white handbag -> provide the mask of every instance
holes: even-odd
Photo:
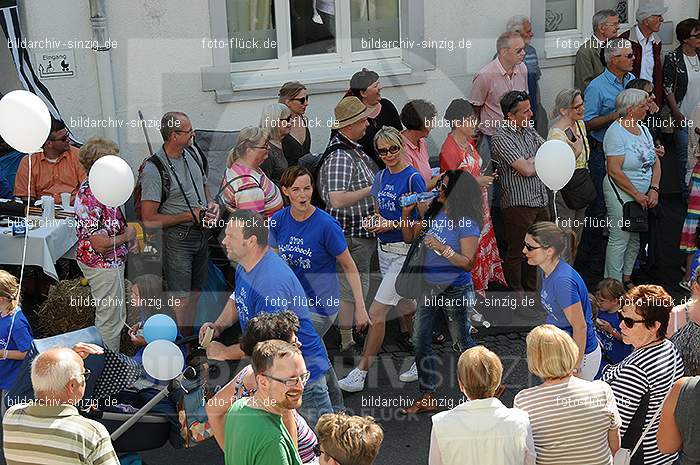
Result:
[[[626,448],[620,448],[613,457],[613,465],[630,465],[632,458],[642,444],[644,439],[661,412],[664,404],[670,393],[671,389],[669,389],[656,412],[642,433],[640,438],[632,451]],[[675,381],[675,377],[677,372],[676,367],[675,359],[672,360],[674,371],[671,380],[672,386]]]

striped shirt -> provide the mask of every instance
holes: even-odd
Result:
[[[684,368],[680,354],[670,340],[664,340],[662,344],[636,350],[617,365],[608,366],[603,370],[602,380],[610,384],[613,390],[622,421],[620,430],[625,446],[633,447],[639,439],[638,437],[628,439],[624,437],[634,414],[639,407],[646,410],[644,425],[646,427],[655,413],[659,409],[666,394],[676,380],[683,376]],[[672,463],[676,458],[678,454],[663,454],[659,451],[656,440],[656,434],[659,423],[658,416],[645,438],[642,445],[645,465],[655,465]],[[645,393],[649,394],[649,405],[640,405]],[[672,376],[675,367],[675,376]]]
[[[523,390],[516,395],[513,406],[528,412],[537,455],[536,464],[577,465],[608,465],[612,463],[612,457],[608,442],[608,431],[620,427],[620,418],[613,393],[609,386],[599,381],[591,382],[572,376],[567,382],[553,385],[541,385]]]
[[[320,188],[321,197],[326,204],[328,213],[338,220],[346,236],[369,238],[375,237],[362,227],[363,218],[373,215],[374,211],[373,199],[369,194],[359,201],[349,206],[340,208],[331,208],[329,194],[333,192],[354,192],[372,186],[375,174],[378,169],[373,160],[365,154],[360,145],[347,139],[338,131],[330,140],[329,146],[340,143],[345,144],[347,148],[341,148],[331,153],[320,168],[318,184]]]
[[[260,169],[253,169],[240,163],[234,162],[226,171],[223,181],[224,187],[222,197],[229,212],[238,209],[255,211],[269,217],[284,206],[280,190]]]
[[[4,454],[7,465],[46,464],[71,464],[120,465],[106,428],[98,422],[82,417],[74,406],[66,404],[51,406],[24,404],[15,404],[7,410],[3,419],[3,444]]]
[[[520,206],[538,208],[547,206],[549,201],[546,187],[537,175],[529,176],[523,176],[514,169],[511,165],[521,158],[528,160],[535,157],[537,151],[545,140],[531,127],[520,128],[510,124],[503,124],[493,137],[491,143],[491,150],[494,160],[499,163],[499,180],[501,187],[501,208]]]

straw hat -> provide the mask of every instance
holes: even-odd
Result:
[[[364,118],[368,118],[373,110],[364,105],[357,97],[351,96],[342,99],[335,107],[335,119],[332,126],[333,129],[340,129],[350,125]]]

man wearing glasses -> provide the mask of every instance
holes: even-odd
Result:
[[[488,166],[491,156],[490,143],[493,136],[497,131],[504,117],[500,105],[500,101],[504,94],[510,91],[528,91],[527,68],[523,62],[526,52],[525,43],[520,32],[505,32],[499,36],[496,43],[497,57],[477,72],[474,76],[469,100],[474,107],[481,122],[479,129],[483,136],[478,145],[478,151],[483,161],[483,166]]]
[[[196,151],[192,149],[194,133],[191,121],[183,112],[168,112],[161,119],[160,131],[164,142],[160,149],[145,163],[139,181],[141,188],[141,215],[145,228],[163,229],[162,257],[164,276],[173,299],[177,323],[183,335],[191,334],[195,311],[200,291],[206,282],[208,273],[208,227],[215,224],[220,209],[206,188],[206,177],[204,161]],[[164,188],[166,178],[170,181],[168,190]],[[159,161],[160,168],[155,165]]]
[[[601,54],[602,50],[606,45],[608,41],[617,37],[620,23],[619,17],[616,11],[611,9],[605,9],[595,13],[592,19],[593,35],[588,39],[584,43],[577,51],[574,69],[574,87],[584,92],[589,83],[603,72],[605,68]]]
[[[280,464],[297,465],[302,464],[295,442],[283,423],[282,417],[301,406],[303,390],[310,377],[300,350],[297,346],[280,340],[268,340],[257,344],[252,354],[251,363],[258,388],[252,396],[242,398],[233,404],[226,415],[225,424],[225,465],[276,465]]]
[[[522,245],[528,228],[536,222],[549,221],[549,196],[546,188],[537,175],[535,168],[535,155],[544,140],[535,130],[531,121],[532,113],[528,93],[520,91],[512,91],[505,94],[501,100],[501,106],[505,119],[492,141],[493,158],[499,163],[499,181],[501,188],[500,206],[504,225],[504,233],[507,250],[503,268],[506,280],[512,290],[519,293],[537,291],[536,268],[527,264],[522,252]]]
[[[588,167],[597,192],[596,200],[588,208],[587,215],[592,221],[584,230],[583,237],[580,248],[588,260],[588,264],[594,273],[602,274],[604,263],[604,249],[603,234],[606,212],[603,194],[603,180],[606,174],[606,164],[603,143],[605,133],[609,126],[621,116],[615,109],[615,101],[618,95],[635,76],[631,73],[635,56],[630,41],[625,39],[615,39],[608,42],[604,54],[607,68],[587,86],[584,96],[585,108],[584,120],[588,134],[590,152]]]
[[[85,178],[86,174],[79,160],[79,149],[69,144],[69,134],[64,122],[52,118],[50,133],[40,152],[31,154],[31,193],[27,190],[29,182],[29,157],[25,156],[20,162],[16,174],[14,188],[14,195],[25,200],[34,200],[46,195],[53,196],[56,203],[61,203],[60,193],[71,192],[71,205],[79,188]]]
[[[3,450],[7,465],[16,465],[26,463],[54,463],[59,456],[67,463],[116,465],[120,463],[113,448],[109,434],[103,425],[80,415],[77,407],[83,398],[90,371],[85,368],[80,353],[84,356],[101,353],[100,348],[86,344],[80,344],[81,348],[54,348],[40,354],[32,361],[31,374],[32,386],[37,400],[32,403],[20,403],[9,408],[3,419]]]

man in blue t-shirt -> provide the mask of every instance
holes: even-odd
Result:
[[[314,425],[322,413],[332,412],[325,376],[330,367],[326,350],[311,321],[306,293],[293,272],[279,256],[270,250],[268,243],[268,221],[260,214],[246,210],[238,210],[231,214],[223,243],[230,259],[238,263],[235,276],[235,288],[221,314],[214,323],[205,323],[200,330],[200,341],[209,327],[213,329],[215,338],[238,321],[243,331],[247,328],[248,321],[263,312],[275,313],[287,310],[293,311],[300,319],[300,328],[297,334],[306,365],[311,375],[304,389],[301,413],[310,425]],[[229,347],[213,340],[206,349],[208,358],[219,360],[240,360],[244,355],[238,343]]]

